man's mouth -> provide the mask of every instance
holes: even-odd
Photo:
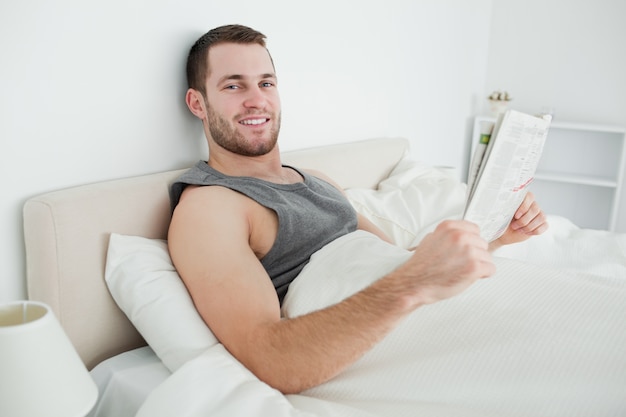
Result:
[[[246,119],[239,122],[240,124],[247,125],[260,125],[270,120],[267,118],[258,118],[256,119]]]

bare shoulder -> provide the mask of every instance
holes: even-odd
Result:
[[[220,262],[219,252],[227,248],[231,250],[246,251],[249,233],[247,213],[247,203],[244,197],[233,191],[219,186],[207,186],[205,187],[189,187],[184,191],[179,203],[174,211],[171,221],[168,234],[168,241],[171,257],[186,284],[191,284],[201,276],[202,263],[214,266]]]
[[[168,234],[168,242],[175,262],[176,261],[178,248],[183,246],[187,252],[190,246],[204,248],[208,243],[205,238],[209,233],[217,237],[226,232],[225,228],[231,231],[231,236],[235,237],[239,233],[245,233],[245,206],[235,193],[222,187],[212,186],[208,187],[188,187],[183,193],[178,204],[173,213]]]

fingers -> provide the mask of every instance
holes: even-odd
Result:
[[[440,223],[435,231],[438,239],[449,241],[448,253],[450,259],[446,259],[448,263],[452,262],[453,257],[461,262],[459,274],[483,278],[491,275],[496,271],[489,250],[489,244],[480,235],[480,229],[476,224],[465,221],[445,221]]]
[[[439,223],[436,230],[457,230],[480,236],[480,230],[477,224],[464,220],[445,220]]]
[[[514,216],[514,219],[511,224],[511,228],[516,232],[523,233],[530,235],[537,235],[545,232],[548,228],[547,218],[545,214],[534,199],[534,195],[532,193],[528,192]]]
[[[527,192],[522,202],[516,211],[514,215],[514,219],[517,220],[521,219],[529,210],[535,201],[534,196],[531,192]]]

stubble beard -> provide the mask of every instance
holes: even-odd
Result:
[[[231,124],[214,110],[205,100],[207,110],[208,128],[211,136],[217,145],[229,151],[239,155],[252,157],[265,155],[274,149],[277,143],[281,120],[281,116],[279,113],[276,118],[272,118],[275,122],[269,133],[269,139],[265,141],[249,141]]]

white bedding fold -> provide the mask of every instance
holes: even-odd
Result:
[[[221,417],[247,416],[304,417],[310,414],[295,409],[284,396],[259,380],[228,353],[223,345],[219,344],[210,348],[202,354],[183,365],[152,392],[135,417]]]
[[[585,229],[578,227],[569,220],[559,216],[548,216],[549,229],[543,234],[521,243],[503,247],[496,252],[498,256],[522,260],[533,264],[568,270],[580,271],[603,276],[626,278],[626,233],[615,233],[603,230]]]

